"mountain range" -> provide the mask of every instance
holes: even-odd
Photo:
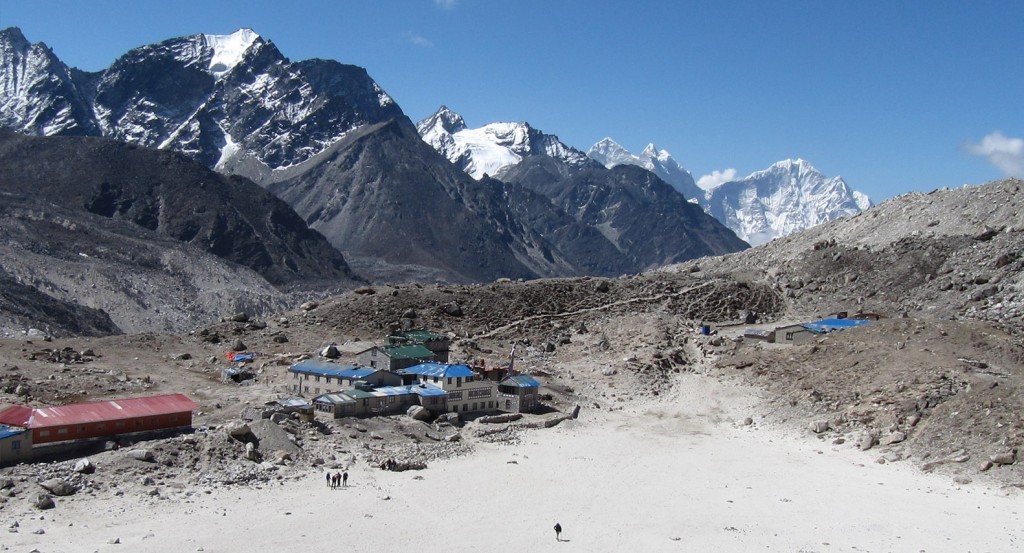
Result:
[[[5,63],[0,79],[0,124],[24,134],[97,136],[146,147],[177,151],[220,173],[244,176],[285,200],[313,230],[320,231],[358,273],[375,280],[438,280],[461,282],[639,271],[690,256],[723,254],[746,247],[733,233],[699,211],[674,209],[647,199],[622,212],[648,223],[649,237],[623,242],[612,218],[590,218],[561,204],[549,187],[531,187],[479,175],[476,180],[422,141],[415,126],[364,69],[327,60],[288,61],[272,43],[245,29],[229,35],[192,35],[132,49],[102,72],[83,72],[66,66],[43,44],[30,44],[17,28],[0,31],[0,58]],[[490,132],[521,159],[543,151],[571,168],[608,171],[582,154],[525,127],[506,126]],[[634,181],[620,178],[615,185],[632,191],[620,198],[642,198],[650,187],[647,174]],[[594,204],[587,208],[596,214],[615,206]],[[437,122],[455,129],[458,119]],[[615,194],[592,194],[594,202]]]
[[[703,189],[696,184],[691,175],[665,150],[658,150],[652,143],[638,156],[633,155],[609,138],[605,138],[594,145],[588,152],[589,156],[608,167],[627,164],[641,166],[658,175],[686,197],[699,204],[709,213],[732,230],[741,238],[754,246],[842,217],[853,215],[871,207],[873,203],[865,194],[851,189],[841,177],[826,177],[805,160],[783,160],[762,171],[755,172],[744,178],[717,184]]]
[[[477,179],[489,174],[505,180],[509,171],[529,157],[546,156],[576,167],[584,167],[586,156],[609,169],[625,165],[642,167],[670,185],[685,198],[697,204],[753,246],[841,217],[858,213],[872,205],[868,196],[849,188],[841,177],[827,178],[804,160],[784,160],[763,171],[756,172],[745,178],[703,189],[698,186],[691,174],[676,161],[668,151],[650,144],[638,155],[634,155],[610,138],[606,138],[593,145],[586,154],[561,142],[557,136],[544,133],[525,122],[500,122],[469,129],[461,115],[443,105],[436,113],[416,125],[424,140],[459,168]]]

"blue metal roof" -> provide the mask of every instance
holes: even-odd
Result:
[[[539,387],[540,383],[535,379],[528,375],[515,375],[507,377],[500,382],[501,385],[506,385],[520,387]]]
[[[26,431],[23,429],[11,427],[0,425],[0,439],[4,439],[9,437],[18,435]]]
[[[858,327],[870,322],[869,320],[851,319],[826,318],[821,320],[814,321],[801,326],[815,332],[825,333],[831,331]]]
[[[411,374],[435,377],[469,377],[475,375],[469,365],[461,364],[456,365],[432,362],[418,364],[398,372],[405,374]]]
[[[445,390],[428,383],[422,383],[413,385],[391,386],[377,388],[373,391],[385,395],[402,395],[412,393],[421,396],[443,396],[447,394]]]
[[[313,374],[317,375],[337,377],[350,380],[355,380],[362,379],[377,372],[380,369],[358,368],[341,365],[334,363],[313,360],[309,360],[295,364],[289,368],[289,372],[295,372]]]

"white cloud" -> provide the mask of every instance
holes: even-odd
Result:
[[[978,144],[966,144],[967,153],[985,158],[993,165],[1000,169],[1006,176],[1024,177],[1024,139],[1004,136],[999,130],[985,136]]]
[[[422,36],[412,33],[407,33],[407,39],[413,44],[417,46],[428,48],[434,47],[434,43]]]
[[[732,168],[729,168],[723,171],[714,170],[711,174],[702,176],[697,180],[697,184],[701,189],[708,190],[712,189],[726,182],[735,180],[737,173],[736,169]]]
[[[442,9],[449,10],[454,9],[457,3],[457,0],[434,0],[435,5]]]

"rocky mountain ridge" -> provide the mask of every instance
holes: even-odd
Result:
[[[608,230],[598,233],[554,204],[545,205],[532,191],[491,180],[478,183],[423,143],[410,120],[363,69],[326,60],[288,61],[272,43],[245,29],[231,35],[192,35],[130,50],[104,71],[90,74],[68,69],[42,45],[30,46],[16,28],[0,33],[1,50],[21,62],[10,66],[0,100],[6,126],[25,133],[101,135],[134,144],[178,151],[220,172],[244,176],[279,195],[365,274],[377,280],[485,281],[503,277],[524,278],[634,271],[651,266],[647,261],[639,265],[607,241]],[[522,123],[487,129],[489,139],[498,139],[509,156],[553,155],[575,166],[593,164],[585,155]],[[54,83],[67,81],[69,99],[88,107],[84,116],[62,106]],[[685,251],[721,253],[743,246],[739,241]],[[437,128],[462,129],[459,117],[436,117]],[[663,252],[654,264],[680,259],[676,252]],[[7,106],[48,106],[31,114]],[[680,240],[700,242],[700,237],[684,236]],[[545,235],[529,225],[540,224]]]

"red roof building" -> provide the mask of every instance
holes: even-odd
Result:
[[[183,394],[166,395],[112,400],[34,409],[27,426],[32,431],[33,445],[63,441],[107,437],[123,434],[192,426],[192,413],[200,405]]]
[[[0,424],[10,426],[26,428],[28,425],[33,411],[30,407],[18,405],[0,405]]]

